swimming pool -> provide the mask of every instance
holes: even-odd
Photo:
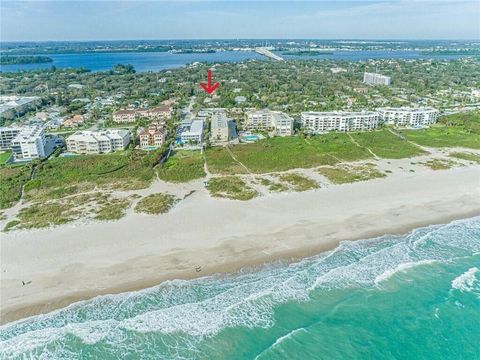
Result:
[[[245,135],[241,137],[242,140],[247,141],[255,141],[259,140],[259,136],[255,135]]]

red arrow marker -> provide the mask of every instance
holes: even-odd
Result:
[[[200,83],[200,85],[204,90],[206,92],[209,94],[211,94],[218,88],[220,84],[217,82],[212,85],[212,72],[209,68],[207,75],[208,79],[208,83],[207,84],[203,83]]]

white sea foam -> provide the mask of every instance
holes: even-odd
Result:
[[[476,290],[480,290],[479,281],[476,276],[477,273],[479,273],[479,269],[477,267],[473,267],[468,270],[452,280],[451,285],[452,289],[456,289],[465,292],[472,292]]]
[[[421,261],[413,262],[402,263],[393,268],[394,269],[389,269],[384,272],[375,278],[374,282],[377,286],[378,285],[383,282],[388,280],[394,275],[397,273],[401,272],[405,272],[410,269],[418,266],[425,265],[430,265],[436,263],[436,260],[419,260]]]
[[[274,310],[280,303],[308,300],[312,293],[347,287],[371,287],[389,280],[394,274],[422,264],[443,263],[458,257],[470,256],[480,251],[480,218],[452,222],[452,224],[418,229],[404,236],[388,236],[367,240],[342,242],[335,250],[288,265],[279,263],[226,276],[213,276],[192,280],[167,281],[158,286],[145,290],[115,295],[100,296],[45,315],[36,316],[0,327],[0,358],[21,357],[32,357],[39,358],[48,354],[47,358],[76,358],[69,355],[71,338],[78,339],[86,345],[92,345],[102,342],[116,349],[131,345],[130,333],[146,334],[153,333],[162,335],[161,340],[172,352],[193,348],[195,343],[216,334],[228,327],[268,327],[274,325]],[[474,285],[477,268],[473,268],[452,281],[452,287],[464,291]]]
[[[296,333],[301,332],[306,332],[306,329],[302,328],[298,328],[294,330],[293,330],[285,335],[280,337],[277,339],[276,340],[272,346],[272,348],[273,348],[279,345],[286,340],[294,336]]]
[[[296,334],[300,332],[306,332],[308,331],[304,328],[297,328],[282,336],[276,339],[274,343],[269,347],[261,352],[260,354],[255,357],[255,360],[259,359],[273,349],[274,349],[279,346],[285,341],[291,338]]]

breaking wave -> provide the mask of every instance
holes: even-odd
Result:
[[[468,270],[454,279],[452,281],[451,285],[452,289],[456,289],[465,292],[474,292],[478,293],[480,290],[480,282],[476,275],[480,272],[477,267],[473,267]]]
[[[453,221],[449,224],[420,228],[401,236],[384,236],[372,239],[356,241],[344,241],[334,250],[291,264],[277,263],[251,270],[245,270],[233,275],[212,276],[191,280],[173,280],[145,290],[114,295],[100,296],[90,300],[76,303],[48,314],[31,317],[0,327],[0,358],[23,358],[76,359],[82,356],[75,350],[79,343],[91,348],[115,349],[117,357],[125,356],[133,349],[139,351],[144,344],[138,344],[138,336],[158,336],[151,346],[157,346],[162,349],[156,358],[196,358],[197,344],[228,328],[242,327],[249,328],[268,328],[274,324],[274,309],[281,304],[292,301],[308,301],[311,297],[333,289],[380,287],[400,273],[404,273],[417,266],[429,266],[480,253],[480,218]],[[478,268],[472,268],[452,281],[452,288],[464,291],[472,291],[477,281]]]

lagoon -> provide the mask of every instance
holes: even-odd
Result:
[[[115,64],[132,64],[138,72],[157,71],[181,67],[194,62],[205,62],[209,63],[222,62],[239,62],[247,60],[268,60],[267,58],[252,51],[221,51],[214,53],[183,53],[157,52],[132,52],[53,54],[47,55],[53,59],[53,63],[1,65],[0,70],[4,72],[22,71],[40,69],[47,69],[53,66],[60,68],[83,68],[93,71],[103,71],[112,69]],[[335,51],[331,54],[322,54],[315,56],[284,55],[280,52],[274,52],[288,60],[335,60],[358,61],[373,59],[457,59],[466,55],[423,55],[415,51],[368,51],[356,50],[354,51]]]

